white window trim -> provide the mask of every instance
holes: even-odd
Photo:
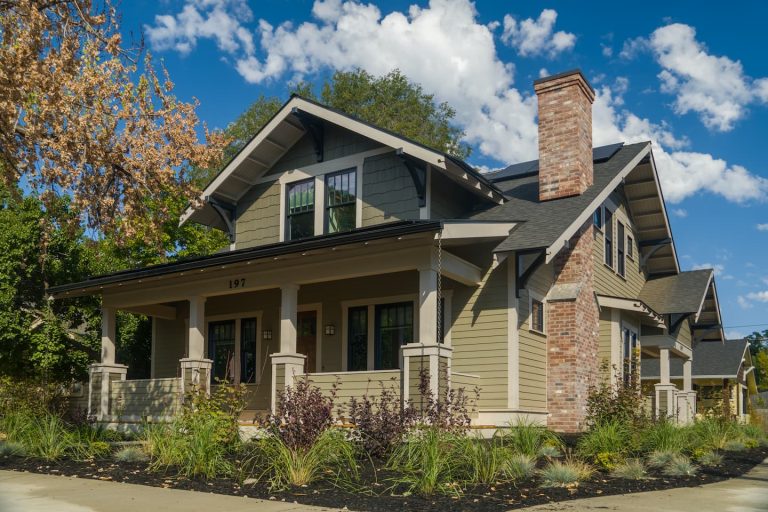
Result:
[[[641,350],[641,346],[640,329],[638,324],[635,324],[623,318],[620,323],[619,339],[620,341],[619,358],[621,363],[620,368],[622,379],[624,378],[624,336],[623,338],[625,330],[635,334],[637,343],[636,350]],[[638,363],[640,363],[640,359],[638,359]]]
[[[612,272],[616,273],[616,231],[615,227],[616,221],[616,216],[617,206],[611,201],[607,200],[603,207],[603,233],[608,232],[605,228],[606,222],[606,211],[611,212],[611,261],[611,265],[608,264],[605,257],[605,241],[608,240],[604,236],[602,260],[605,267],[609,268]]]
[[[367,329],[367,371],[374,371],[375,365],[375,306],[382,304],[405,302],[412,302],[414,310],[414,337],[419,331],[419,327],[418,294],[407,294],[403,295],[362,299],[347,300],[341,301],[342,313],[342,331],[341,335],[342,367],[342,372],[348,372],[348,312],[349,308],[354,307],[367,306],[368,310],[367,317],[368,324]],[[449,300],[445,292],[442,294],[446,299],[446,310],[448,310]]]
[[[324,330],[323,311],[323,307],[322,303],[310,303],[308,304],[301,304],[297,306],[297,313],[307,312],[312,311],[316,312],[316,350],[315,359],[316,365],[315,372],[306,372],[309,373],[320,373],[323,371],[322,358],[322,347]]]
[[[256,318],[257,322],[256,343],[256,374],[255,383],[250,383],[245,385],[257,385],[261,383],[262,375],[262,350],[263,312],[260,310],[241,312],[207,316],[205,318],[205,331],[204,336],[205,340],[204,355],[208,358],[209,350],[209,326],[210,322],[214,322],[231,320],[235,320],[235,371],[234,377],[236,383],[240,384],[241,360],[241,320],[245,318]]]
[[[323,162],[284,172],[278,175],[264,177],[256,183],[264,183],[277,181],[280,185],[280,201],[279,242],[286,241],[286,208],[287,186],[298,181],[315,178],[315,223],[315,237],[324,233],[325,207],[325,176],[342,170],[356,168],[356,228],[362,227],[363,191],[363,170],[365,159],[370,157],[392,152],[393,148],[383,147]]]
[[[547,304],[546,297],[536,291],[528,289],[528,330],[533,333],[545,336],[547,335]],[[532,301],[535,300],[542,303],[543,311],[542,320],[543,322],[542,331],[533,328],[532,315]]]

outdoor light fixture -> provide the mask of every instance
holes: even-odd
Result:
[[[325,335],[331,336],[335,334],[335,328],[334,324],[327,324],[325,327]]]
[[[272,330],[264,330],[263,333],[263,339],[266,340],[271,340],[272,338]]]

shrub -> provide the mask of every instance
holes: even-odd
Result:
[[[75,445],[75,441],[72,434],[68,431],[64,422],[59,416],[49,413],[42,417],[33,419],[25,433],[25,438],[20,441],[25,447],[29,455],[35,456],[48,460],[57,460],[61,458],[71,451]]]
[[[107,430],[100,426],[95,428],[86,424],[75,428],[71,431],[72,441],[71,455],[77,460],[83,460],[107,457],[111,452],[111,448],[107,440],[110,438]]]
[[[605,423],[599,423],[592,426],[589,431],[582,436],[578,442],[577,449],[580,454],[591,459],[595,463],[607,469],[611,469],[623,460],[627,453],[631,449],[633,433],[626,423],[612,421]]]
[[[187,430],[202,426],[207,430],[214,430],[211,434],[221,443],[232,449],[239,443],[239,418],[246,405],[246,399],[247,389],[243,384],[233,385],[227,382],[219,382],[208,394],[204,389],[194,389],[187,394],[178,420],[182,429]]]
[[[692,428],[693,440],[697,445],[709,450],[722,450],[727,442],[738,437],[738,430],[735,424],[731,421],[719,418],[706,418],[696,422]]]
[[[574,459],[569,459],[564,462],[556,461],[551,462],[544,468],[540,472],[543,487],[567,487],[575,485],[579,482],[588,479],[593,473],[592,468],[587,464],[581,461]]]
[[[491,440],[467,437],[456,440],[462,444],[461,451],[464,479],[472,483],[492,484],[504,478],[506,465],[512,454],[510,450],[502,444],[495,435]]]
[[[673,452],[659,451],[654,451],[649,454],[647,459],[648,465],[654,468],[661,468],[667,465],[677,454]]]
[[[723,461],[723,456],[716,452],[707,452],[698,457],[697,461],[704,466],[711,467],[721,465]]]
[[[144,462],[148,460],[149,458],[147,454],[143,449],[136,447],[126,447],[115,453],[114,457],[116,461],[128,463]]]
[[[19,443],[15,442],[0,442],[0,457],[5,456],[26,456],[26,451],[23,445]]]
[[[694,476],[697,471],[696,466],[692,463],[688,457],[680,454],[674,454],[664,468],[663,473],[667,476],[679,477],[684,476]]]
[[[422,402],[416,408],[419,421],[427,425],[455,433],[464,433],[470,427],[473,410],[470,403],[476,404],[479,398],[479,388],[474,390],[474,401],[472,401],[464,388],[448,388],[444,395],[434,396],[430,384],[430,377],[427,369],[421,369],[419,376],[419,383],[418,387]]]
[[[741,452],[746,450],[747,446],[741,441],[736,440],[732,440],[725,443],[722,449],[729,452]]]
[[[536,461],[533,457],[523,454],[513,454],[506,461],[503,468],[503,473],[509,480],[522,480],[532,477],[535,471]]]
[[[614,374],[612,379],[606,378],[600,379],[599,384],[590,389],[587,399],[587,424],[591,426],[615,422],[637,426],[645,424],[648,420],[643,396],[640,387],[639,364],[632,364],[633,372],[625,379],[621,378],[618,368],[609,366],[608,362],[603,362],[600,371],[606,375]],[[639,357],[637,353],[633,358]]]
[[[303,379],[298,379],[293,386],[287,388],[279,393],[277,411],[268,417],[268,422],[275,435],[277,435],[289,449],[307,451],[314,446],[319,437],[332,425],[334,404],[337,390],[337,383],[333,386],[329,396],[324,395],[319,387],[311,385],[306,375]]]
[[[359,399],[352,397],[349,404],[350,420],[355,426],[361,437],[363,447],[370,456],[383,457],[391,453],[397,444],[401,443],[409,429],[415,424],[416,416],[416,410],[410,406],[401,407],[399,394],[392,388],[381,383],[381,392],[378,397],[371,398],[367,392]]]
[[[258,472],[255,474],[257,481],[267,477],[271,490],[280,490],[293,486],[306,486],[324,477],[336,484],[357,478],[358,472],[356,459],[357,453],[354,443],[349,440],[344,433],[336,429],[328,429],[321,433],[309,448],[289,446],[280,436],[273,433],[256,441],[253,449],[246,459],[246,465],[251,472]]]
[[[12,413],[22,411],[26,414],[39,417],[51,413],[62,415],[66,411],[67,400],[64,393],[65,389],[62,385],[55,383],[39,380],[16,380],[9,377],[0,377],[0,418]]]
[[[639,480],[647,478],[647,472],[641,459],[629,459],[616,465],[613,469],[611,475],[617,478],[620,478],[632,480]]]
[[[428,427],[413,432],[404,443],[397,447],[388,461],[387,468],[399,472],[400,476],[394,480],[395,484],[405,485],[409,492],[415,492],[429,497],[436,492],[459,494],[461,490],[458,484],[461,470],[461,459],[456,448],[461,442],[457,435],[440,429],[436,427]]]
[[[690,447],[690,438],[688,429],[676,425],[670,421],[663,420],[657,422],[642,430],[640,436],[640,444],[642,451],[648,453],[656,451],[661,452],[680,453]]]
[[[555,434],[544,427],[526,419],[518,419],[511,427],[509,431],[504,433],[502,438],[504,443],[515,453],[524,454],[535,458],[545,446],[551,446],[558,449],[563,446],[560,438]]]
[[[541,457],[549,458],[549,459],[553,458],[557,458],[563,456],[560,450],[557,446],[546,444],[540,448],[538,454]]]

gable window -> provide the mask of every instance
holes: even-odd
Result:
[[[627,236],[627,258],[631,260],[634,258],[634,241],[632,236]]]
[[[356,224],[356,167],[331,174],[326,176],[326,203],[325,229],[326,233],[335,233],[349,231],[355,228]]]
[[[603,226],[603,222],[602,207],[598,207],[595,211],[593,215],[593,223],[594,225],[598,230],[602,230]]]
[[[315,187],[314,179],[310,179],[289,184],[287,190],[288,207],[286,210],[286,240],[295,240],[314,236]]]
[[[530,301],[530,316],[529,329],[543,334],[545,326],[544,323],[544,302],[538,297],[531,296]]]
[[[604,211],[604,230],[605,234],[604,245],[604,263],[613,269],[613,214],[607,207]]]
[[[620,276],[625,277],[625,227],[621,222],[617,222],[617,271]]]

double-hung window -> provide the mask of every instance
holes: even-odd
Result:
[[[630,383],[634,377],[635,378],[639,368],[638,365],[638,355],[637,351],[638,347],[638,337],[637,332],[629,328],[625,327],[622,330],[623,345],[622,349],[623,369],[623,379],[626,384]]]
[[[295,240],[314,236],[315,198],[315,185],[314,178],[290,184],[287,189],[286,228],[286,240]]]
[[[602,207],[598,207],[593,214],[593,223],[595,227],[599,230],[602,230],[603,226],[603,222]]]
[[[627,236],[627,258],[631,260],[634,258],[634,241],[632,236]]]
[[[621,222],[617,222],[617,271],[620,276],[625,277],[625,227]]]
[[[356,169],[352,168],[327,175],[325,181],[326,194],[325,203],[325,233],[335,233],[349,231],[356,227]]]
[[[544,304],[542,300],[532,296],[530,299],[530,324],[529,329],[536,332],[541,333],[545,332],[544,320],[545,316],[544,311]]]
[[[604,211],[604,230],[605,234],[604,241],[604,263],[613,269],[613,214],[607,207]]]
[[[403,303],[383,304],[377,305],[375,309],[375,370],[399,369],[400,365],[400,346],[413,342],[414,330],[414,319],[413,302],[401,302]]]

